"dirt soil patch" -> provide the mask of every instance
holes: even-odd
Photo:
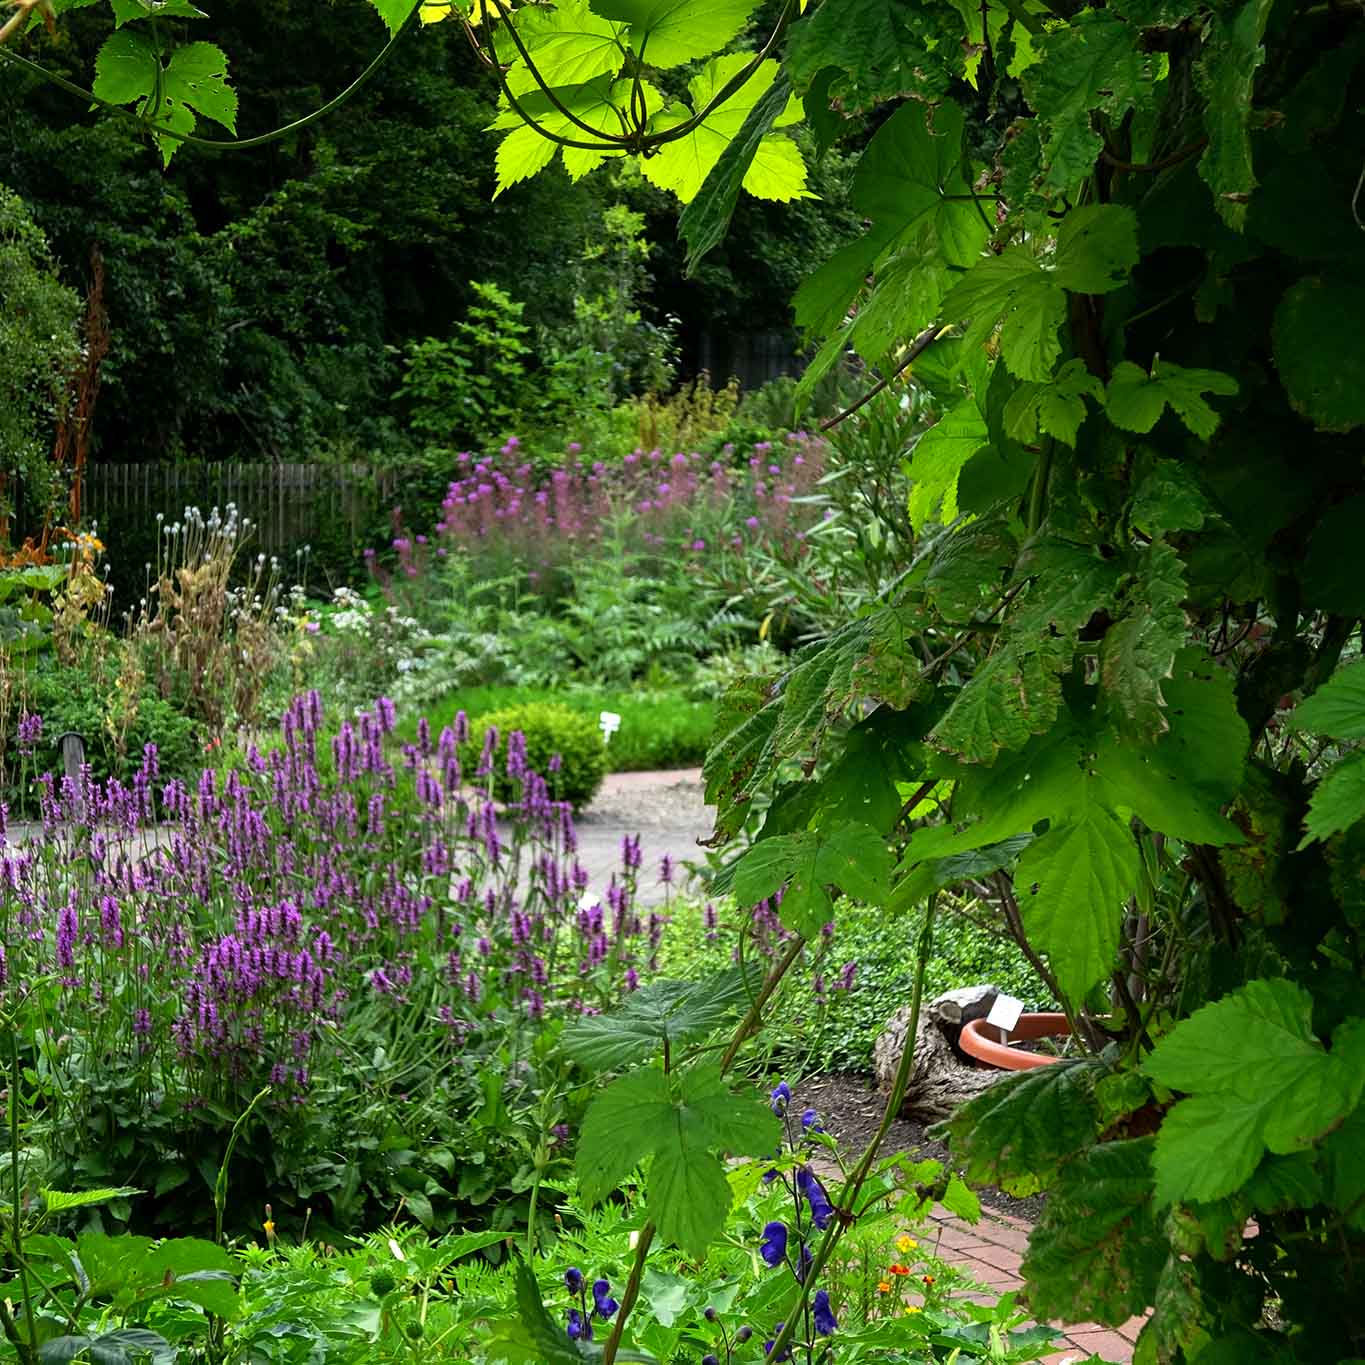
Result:
[[[855,1158],[877,1132],[885,1102],[870,1074],[847,1072],[813,1076],[793,1088],[792,1109],[816,1108],[828,1133],[835,1138],[845,1161]],[[896,1119],[889,1129],[880,1155],[908,1152],[921,1159],[934,1158],[949,1163],[949,1151],[944,1143],[926,1136],[925,1125],[910,1120]],[[991,1186],[977,1189],[983,1205],[1033,1223],[1038,1220],[1046,1203],[1043,1195],[1017,1199]]]

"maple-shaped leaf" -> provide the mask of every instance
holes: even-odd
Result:
[[[1066,362],[1046,383],[1022,383],[1011,395],[1003,410],[1005,429],[1009,435],[1026,444],[1036,441],[1040,432],[1052,436],[1070,446],[1074,446],[1079,429],[1087,414],[1084,398],[1088,396],[1104,404],[1104,387],[1100,380],[1088,371],[1083,361],[1077,359]]]
[[[919,437],[912,450],[909,468],[911,488],[907,511],[917,532],[934,520],[946,526],[956,518],[956,483],[961,470],[974,454],[990,443],[986,422],[971,399],[964,399]]]
[[[514,27],[544,83],[551,87],[581,85],[601,76],[619,71],[624,63],[620,40],[625,27],[593,13],[586,0],[560,0],[553,9],[530,4],[514,11]],[[538,81],[507,36],[496,37],[496,54],[511,65],[506,75],[507,85],[515,95],[540,89]]]
[[[1356,1107],[1365,1088],[1365,1019],[1349,1019],[1335,1029],[1330,1052],[1312,1032],[1313,998],[1300,985],[1283,980],[1256,980],[1196,1012],[1171,1030],[1142,1064],[1142,1070],[1161,1085],[1187,1095],[1166,1116],[1158,1136],[1155,1159],[1157,1203],[1218,1200],[1238,1189],[1252,1176],[1266,1151],[1282,1155],[1310,1148]]]
[[[758,0],[589,0],[592,10],[602,17],[625,26],[627,41],[640,60],[658,68],[674,67],[715,53],[732,41],[739,33],[757,6]]]
[[[1238,392],[1237,380],[1220,371],[1184,367],[1156,358],[1149,373],[1130,361],[1122,361],[1114,369],[1106,395],[1106,411],[1113,424],[1129,431],[1144,433],[1151,431],[1168,405],[1194,434],[1205,440],[1212,436],[1220,421],[1219,415],[1203,397],[1207,393],[1230,397]]]
[[[1033,40],[1038,61],[1021,74],[1025,92],[1042,128],[1043,190],[1064,194],[1091,172],[1104,143],[1092,124],[1092,112],[1099,111],[1116,124],[1132,107],[1150,104],[1157,84],[1150,59],[1138,49],[1141,32],[1106,9],[1085,10],[1074,19]]]
[[[1001,354],[1010,372],[1020,379],[1041,382],[1049,379],[1062,350],[1058,330],[1066,315],[1065,292],[1027,247],[1013,245],[997,256],[989,256],[977,262],[942,301],[946,318],[968,318],[963,337],[963,347],[983,347],[999,329]]]
[[[1289,719],[1297,729],[1341,740],[1365,739],[1365,660],[1359,660],[1340,671],[1296,708]]]
[[[642,161],[642,173],[656,186],[674,192],[685,204],[694,198],[759,101],[778,78],[778,63],[765,59],[743,85],[707,115],[699,125],[684,136],[660,146],[656,154]],[[751,162],[741,180],[743,188],[759,197],[786,200],[811,196],[805,188],[806,168],[794,144],[780,134],[766,133],[758,139]],[[663,109],[650,123],[651,132],[664,133],[705,110],[731,79],[753,62],[753,54],[739,52],[712,59],[687,85],[693,107],[677,105]],[[773,116],[771,127],[778,128],[797,122],[801,116],[799,103],[793,100]],[[783,153],[778,144],[785,144],[791,151]]]

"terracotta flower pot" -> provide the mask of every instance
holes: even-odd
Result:
[[[1024,1013],[1004,1043],[999,1040],[1000,1029],[981,1020],[972,1020],[963,1027],[959,1040],[960,1048],[982,1065],[1007,1070],[1023,1070],[1058,1062],[1060,1058],[1051,1054],[1026,1051],[1009,1044],[1016,1042],[1026,1042],[1048,1037],[1070,1037],[1070,1029],[1066,1016],[1061,1013]]]

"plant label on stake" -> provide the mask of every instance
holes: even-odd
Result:
[[[609,743],[612,736],[621,725],[621,716],[616,713],[603,710],[599,716],[599,725],[603,733],[604,743]]]
[[[1008,1044],[1008,1035],[1016,1026],[1023,1011],[1023,1002],[1007,994],[999,994],[987,1015],[986,1023],[1000,1029],[1000,1041],[1004,1044]]]

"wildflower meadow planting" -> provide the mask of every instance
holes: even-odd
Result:
[[[1260,0],[932,1],[572,0],[210,7],[169,0],[16,0],[0,27],[0,101],[11,143],[0,214],[0,1358],[28,1365],[417,1365],[961,1365],[1360,1365],[1365,1359],[1365,541],[1362,178],[1365,42],[1360,4]],[[183,489],[247,489],[201,508]]]

